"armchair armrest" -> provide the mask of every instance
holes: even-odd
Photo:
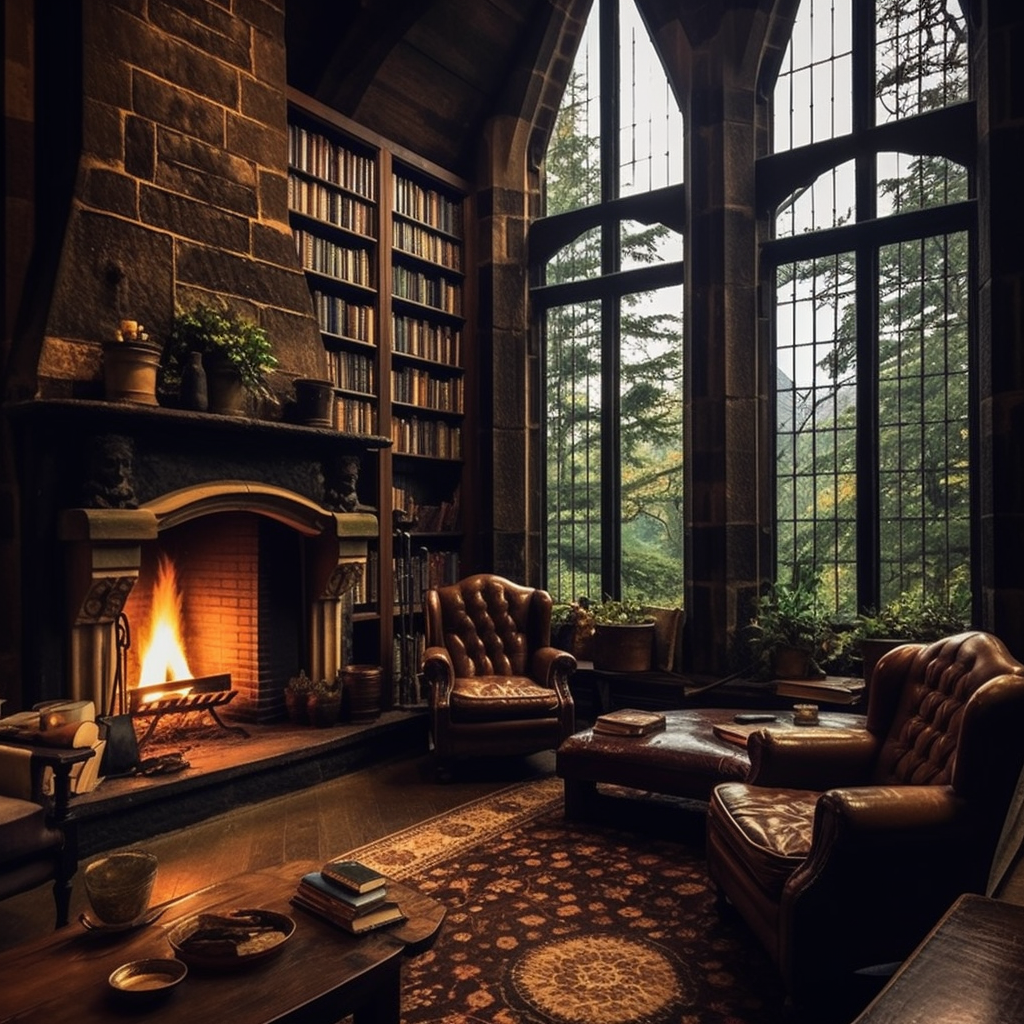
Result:
[[[435,708],[440,706],[448,707],[451,692],[454,685],[455,673],[453,664],[447,650],[441,646],[433,646],[427,648],[424,653],[423,668],[424,677],[431,687],[431,703]]]
[[[755,785],[825,791],[836,787],[866,784],[870,779],[870,771],[877,757],[879,740],[865,729],[826,729],[810,727],[787,730],[760,730],[750,735],[747,748],[752,765],[746,781]]]
[[[540,685],[544,685],[558,689],[557,681],[559,677],[566,682],[571,674],[575,671],[577,663],[576,659],[571,653],[549,646],[536,649],[532,657],[531,666],[531,678]]]
[[[70,804],[70,775],[72,767],[96,755],[92,747],[64,748],[21,742],[16,739],[4,739],[5,744],[28,750],[31,756],[30,762],[33,786],[33,799],[47,807],[51,821],[60,826],[71,817]],[[51,769],[53,777],[53,790],[51,794],[44,791],[43,782],[46,769]]]
[[[976,842],[976,817],[969,802],[956,795],[950,787],[938,786],[857,787],[829,790],[818,799],[810,855],[785,883],[779,909],[780,947],[784,961],[780,966],[794,994],[828,977],[836,977],[874,964],[902,961],[961,891],[983,891],[992,850],[984,841]],[[895,918],[891,912],[894,905],[904,909]],[[881,932],[874,924],[887,922]]]

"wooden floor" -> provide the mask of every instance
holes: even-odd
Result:
[[[437,783],[429,755],[391,760],[297,791],[223,813],[196,824],[151,838],[137,845],[157,855],[160,865],[153,900],[158,903],[239,873],[296,860],[312,860],[318,862],[525,779],[535,778],[554,772],[554,754],[549,752],[528,757],[465,763],[450,782]],[[53,928],[52,892],[48,885],[0,903],[0,949],[46,934]],[[88,907],[79,871],[72,896],[72,921]]]

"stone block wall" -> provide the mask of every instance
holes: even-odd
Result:
[[[279,390],[286,393],[294,376],[325,376],[324,358],[306,284],[297,259],[287,219],[287,131],[283,0],[235,0],[226,6],[190,0],[173,3],[96,0],[83,6],[80,41],[81,143],[74,170],[74,184],[43,331],[14,339],[32,352],[15,360],[21,377],[12,383],[21,396],[88,397],[100,387],[100,342],[110,339],[121,318],[139,320],[158,341],[166,332],[175,307],[221,300],[266,328],[280,362]],[[38,129],[44,130],[47,114],[44,97],[38,108]]]

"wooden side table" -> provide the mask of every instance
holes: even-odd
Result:
[[[1024,973],[1021,954],[1024,949],[1024,906],[967,893],[959,898],[901,967],[871,1004],[856,1019],[855,1024],[984,1024],[1003,1024],[1024,1020]]]

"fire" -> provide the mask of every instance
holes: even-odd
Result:
[[[186,658],[182,636],[182,601],[173,564],[166,556],[161,555],[154,587],[150,634],[144,647],[139,682],[142,687],[156,686],[179,680],[190,680],[193,676]]]

